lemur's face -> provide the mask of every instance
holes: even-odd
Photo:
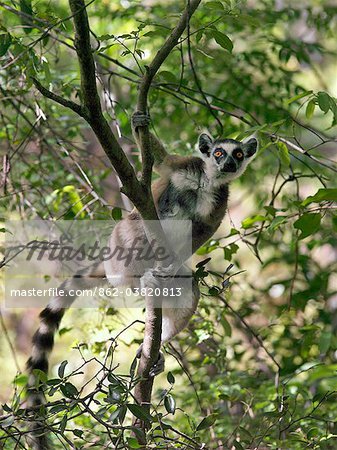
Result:
[[[242,142],[231,139],[212,140],[206,133],[200,135],[199,140],[199,148],[200,150],[206,158],[207,167],[213,170],[217,175],[217,177],[222,177],[229,181],[230,180],[236,178],[242,174],[255,155],[258,147],[258,140],[254,137],[249,138]]]

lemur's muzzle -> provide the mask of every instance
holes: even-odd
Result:
[[[236,163],[232,157],[228,157],[224,165],[221,170],[221,172],[226,173],[231,172],[229,173],[233,173],[237,171],[237,167]]]

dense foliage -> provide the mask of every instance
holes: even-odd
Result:
[[[336,177],[337,124],[335,39],[337,30],[337,7],[326,1],[297,2],[264,0],[244,1],[202,1],[181,41],[160,70],[150,91],[150,111],[154,129],[172,153],[191,154],[199,132],[206,127],[215,136],[242,138],[257,131],[261,144],[259,155],[244,175],[232,185],[230,216],[215,238],[199,250],[197,273],[204,294],[199,309],[188,328],[168,350],[166,375],[156,379],[151,415],[133,404],[132,391],[135,381],[134,345],[120,371],[117,343],[130,345],[142,341],[141,327],[136,324],[109,342],[108,335],[116,337],[118,328],[131,324],[133,313],[102,309],[94,320],[91,313],[73,314],[60,333],[77,340],[77,351],[82,358],[78,368],[62,363],[48,382],[51,403],[47,409],[55,448],[139,448],[130,423],[133,415],[149,423],[149,448],[280,449],[335,449],[337,444],[336,401],[337,382],[336,363],[337,254]],[[73,46],[73,27],[67,2],[0,1],[0,97],[0,146],[3,159],[0,216],[18,219],[118,219],[131,206],[120,194],[108,161],[84,121],[69,110],[44,97],[34,88],[33,79],[67,99],[79,100],[79,73]],[[131,140],[130,117],[134,109],[139,77],[178,19],[184,2],[117,0],[88,3],[94,53],[105,114],[136,167],[140,167],[137,149]],[[21,403],[25,374],[16,376],[14,396],[4,404],[0,423],[0,449],[25,448]],[[0,339],[15,339],[18,332],[11,328]],[[86,379],[79,383],[77,374],[85,371]],[[64,340],[59,355],[67,355]],[[8,349],[0,355],[8,362]],[[78,328],[90,330],[86,336]]]

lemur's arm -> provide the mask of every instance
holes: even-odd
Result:
[[[152,150],[154,157],[154,166],[157,167],[161,164],[168,155],[168,154],[163,145],[160,141],[154,134],[150,132],[150,139]],[[139,138],[138,127],[143,126],[148,126],[150,123],[150,117],[146,114],[136,111],[132,116],[131,122],[133,135],[136,142],[139,147]]]

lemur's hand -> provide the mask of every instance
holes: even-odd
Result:
[[[148,269],[140,279],[140,283],[141,289],[147,289],[151,288],[152,289],[165,287],[167,284],[173,280],[177,272],[181,266],[181,262],[178,266],[173,263],[165,267],[160,266],[156,266],[155,268]]]
[[[149,114],[145,114],[139,111],[135,111],[132,115],[131,120],[132,129],[137,130],[138,127],[144,127],[149,125],[150,123],[150,118]]]

